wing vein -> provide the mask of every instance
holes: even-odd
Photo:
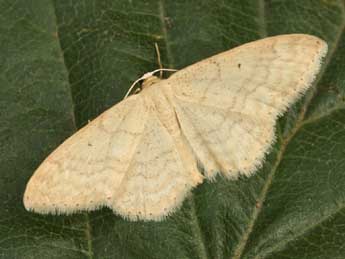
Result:
[[[249,238],[254,228],[255,223],[261,212],[263,205],[264,201],[266,200],[267,194],[271,186],[273,178],[282,159],[288,144],[293,138],[304,124],[303,123],[307,109],[307,108],[311,103],[317,91],[315,86],[305,99],[303,106],[300,110],[300,112],[295,124],[295,127],[291,130],[289,135],[282,139],[281,147],[277,154],[277,158],[270,172],[260,195],[258,200],[260,204],[254,207],[253,213],[250,221],[241,239],[238,243],[238,245],[234,251],[233,258],[237,259],[241,258],[244,252]],[[331,59],[334,55],[336,50],[340,44],[340,40],[345,32],[345,20],[344,18],[338,33],[335,39],[335,42],[329,52],[319,73],[317,78],[312,84],[317,85],[325,73],[326,69],[329,65]],[[343,13],[345,13],[345,8],[343,5]]]

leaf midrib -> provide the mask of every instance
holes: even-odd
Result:
[[[174,68],[174,61],[171,50],[167,28],[165,22],[165,11],[164,0],[158,0],[158,9],[159,17],[162,29],[163,38],[165,42],[167,59],[168,59],[168,68]],[[87,244],[87,250],[79,250],[84,254],[86,254],[89,259],[93,259],[94,255],[92,241],[92,237],[90,219],[86,211],[85,216],[85,237]],[[71,113],[73,124],[73,130],[76,132],[78,129],[76,122],[76,112],[73,100],[72,82],[70,80],[70,75],[69,70],[66,64],[65,53],[62,48],[60,37],[58,37],[59,48],[63,54],[63,62],[66,69],[67,76],[70,87],[69,86],[69,90],[72,105],[74,106],[72,108],[73,112]],[[200,224],[196,215],[195,203],[194,202],[192,206],[194,211],[193,215],[193,219],[195,230],[197,230],[199,237],[202,237],[201,232]],[[204,243],[202,239],[201,240],[200,246],[202,250],[203,257],[207,258],[206,248]],[[58,28],[58,26],[56,13],[56,9],[54,5],[54,10],[55,20]]]
[[[168,31],[166,26],[165,19],[165,14],[166,16],[165,9],[164,0],[159,0],[158,3],[158,9],[159,17],[162,29],[163,38],[165,42],[167,59],[168,61],[168,68],[175,68],[174,65],[174,60],[171,49],[170,43],[168,39],[169,39]]]
[[[209,258],[207,247],[206,249],[205,241],[202,234],[202,231],[199,220],[197,216],[197,212],[195,202],[194,195],[189,198],[191,201],[191,208],[192,212],[191,217],[191,225],[193,228],[194,233],[195,231],[195,235],[198,239],[196,240],[197,246],[198,244],[197,249],[199,250],[199,254],[200,258],[205,259]],[[163,38],[165,42],[166,50],[166,54],[168,62],[168,68],[175,68],[174,63],[174,59],[172,53],[171,47],[170,45],[168,32],[165,21],[165,14],[166,16],[165,9],[164,0],[159,0],[158,5],[158,7],[159,17],[162,29]]]
[[[290,142],[299,131],[310,120],[304,120],[306,112],[317,91],[315,88],[307,97],[299,115],[295,126],[287,137],[284,138],[275,163],[261,192],[258,202],[262,205],[264,202],[271,185],[274,176],[276,171],[279,166],[287,147]],[[241,258],[246,247],[247,242],[254,228],[257,219],[262,209],[262,206],[256,206],[254,210],[246,231],[244,233],[234,253],[234,258]],[[174,68],[174,60],[169,42],[169,37],[166,25],[165,24],[165,11],[164,0],[159,0],[158,5],[159,18],[161,23],[163,38],[165,42],[167,59],[169,68]],[[340,26],[339,32],[335,38],[335,42],[324,63],[322,71],[320,72],[317,81],[313,84],[317,86],[328,66],[330,61],[339,45],[341,36],[344,32],[345,26],[345,20],[343,20],[342,26]],[[87,254],[88,258],[93,259],[93,250],[91,228],[90,220],[86,212],[85,223],[85,233],[87,244]],[[266,37],[267,35],[265,19],[265,5],[264,0],[259,0],[259,22],[260,24],[259,33],[262,38]],[[196,210],[195,203],[192,203],[193,215],[193,220],[196,225],[200,239],[200,244],[203,251],[199,251],[205,256],[202,258],[208,258],[207,251],[202,235],[201,229]],[[76,112],[74,108],[74,102],[72,101],[73,108],[72,117],[74,130],[77,131],[76,119]],[[69,71],[65,61],[65,56],[63,60],[68,77],[69,84],[71,85]],[[344,107],[340,106],[335,109],[330,109],[330,111],[325,113],[327,115]],[[58,38],[59,46],[62,53],[64,53],[61,46],[60,36]],[[55,5],[54,7],[55,20],[58,28]],[[317,116],[316,118],[312,118],[313,121],[320,119],[325,116]],[[70,86],[70,96],[73,101],[72,89]],[[79,251],[85,254],[85,251]],[[292,241],[288,240],[285,243]]]

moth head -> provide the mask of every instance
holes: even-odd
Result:
[[[148,87],[153,85],[162,80],[163,79],[161,79],[156,76],[152,75],[144,79],[142,83],[141,88],[144,89]]]

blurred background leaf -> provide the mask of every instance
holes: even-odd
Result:
[[[216,0],[116,0],[62,0],[58,1],[36,0],[0,0],[0,237],[0,258],[202,258],[345,258],[345,115],[344,111],[345,89],[345,1],[341,0]],[[115,215],[108,209],[69,216],[42,216],[27,212],[23,209],[22,198],[26,183],[41,161],[65,139],[90,120],[122,99],[130,84],[141,75],[158,67],[154,44],[158,42],[164,67],[180,68],[220,52],[253,40],[284,33],[307,33],[321,37],[329,43],[329,54],[314,88],[280,120],[277,131],[278,139],[263,168],[253,177],[229,182],[220,177],[213,183],[207,182],[195,189],[177,212],[163,222],[128,222]]]

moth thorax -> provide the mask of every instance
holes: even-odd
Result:
[[[151,76],[147,78],[143,81],[143,82],[141,86],[142,88],[143,89],[144,89],[152,85],[157,83],[157,82],[161,81],[161,79],[155,76]]]

